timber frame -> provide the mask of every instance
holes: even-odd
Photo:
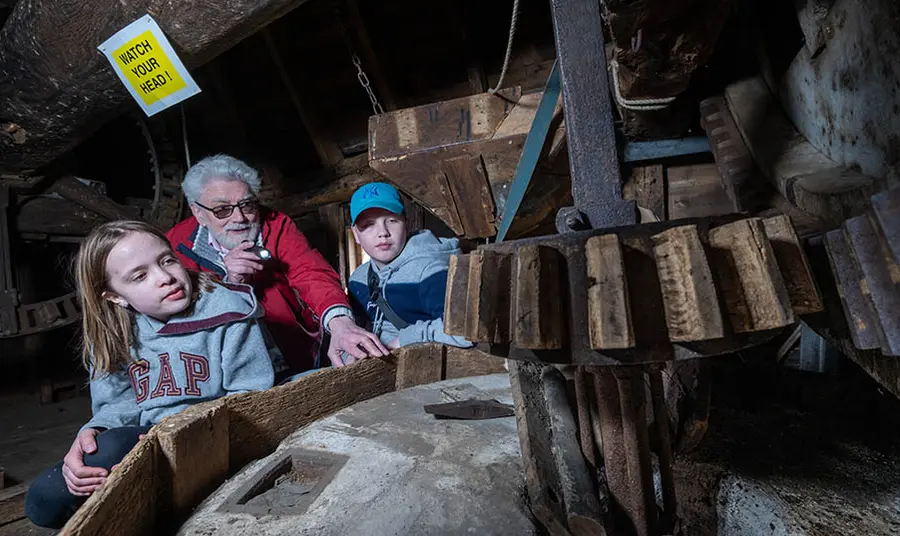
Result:
[[[475,350],[466,350],[434,344],[423,344],[401,348],[386,359],[373,358],[340,368],[328,368],[266,391],[240,394],[193,406],[158,423],[121,462],[102,488],[93,494],[63,528],[59,535],[104,535],[127,536],[174,532],[196,506],[223,482],[252,460],[266,456],[275,450],[281,441],[298,429],[349,406],[396,390],[441,380],[504,372],[503,360]]]

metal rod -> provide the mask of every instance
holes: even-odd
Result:
[[[659,438],[657,455],[658,459],[664,507],[664,517],[661,521],[661,529],[668,534],[677,516],[677,501],[672,467],[673,459],[671,444],[671,429],[668,412],[665,401],[661,369],[657,368],[649,372],[650,386],[656,430]]]
[[[628,475],[629,500],[626,509],[632,521],[638,536],[657,536],[657,515],[653,479],[653,472],[649,444],[648,427],[642,367],[616,367],[615,372],[621,406],[624,452]]]
[[[575,391],[578,416],[579,436],[581,449],[590,471],[592,478],[595,478],[597,467],[597,461],[595,445],[593,438],[593,434],[590,402],[587,384],[587,373],[583,367],[577,367],[575,373]]]

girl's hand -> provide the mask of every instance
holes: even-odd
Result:
[[[71,494],[77,496],[88,496],[102,485],[108,473],[105,468],[91,467],[85,466],[83,462],[84,453],[93,453],[97,451],[96,436],[100,431],[92,428],[88,428],[79,433],[65,457],[62,469],[62,473],[68,489]]]

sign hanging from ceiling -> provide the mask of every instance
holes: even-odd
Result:
[[[145,15],[122,29],[104,42],[98,48],[108,59],[117,75],[147,115],[151,116],[200,92],[199,88],[177,55],[155,20],[150,15]]]

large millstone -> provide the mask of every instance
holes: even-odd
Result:
[[[514,416],[484,420],[439,420],[423,411],[423,404],[448,402],[453,396],[478,394],[478,398],[493,398],[503,403],[512,404],[508,377],[502,374],[446,381],[399,391],[352,406],[298,431],[286,439],[272,455],[249,464],[210,496],[180,530],[182,535],[311,534],[323,535],[536,534],[527,505],[522,502],[524,478]],[[290,464],[299,480],[282,488],[283,493],[263,506],[260,499],[239,504],[256,482]]]

